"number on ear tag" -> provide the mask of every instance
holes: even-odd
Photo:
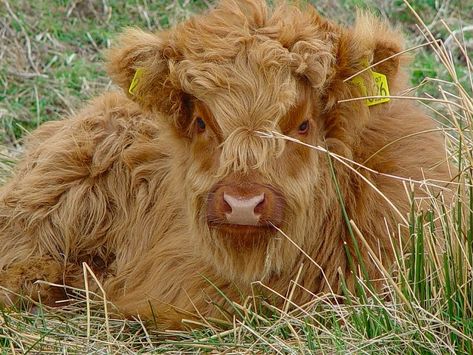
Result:
[[[353,79],[352,78],[352,82],[357,85],[360,89],[362,95],[367,96],[366,103],[367,106],[372,106],[384,103],[390,101],[389,95],[390,96],[388,84],[386,76],[383,74],[375,72],[370,70],[370,73],[373,78],[373,86],[368,90],[365,82],[362,77],[358,76]],[[383,97],[370,98],[368,96],[381,96]]]

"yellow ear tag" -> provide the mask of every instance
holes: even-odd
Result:
[[[352,82],[359,87],[363,96],[384,96],[377,98],[366,98],[366,106],[372,106],[384,103],[390,101],[389,95],[390,96],[388,84],[386,76],[383,74],[375,72],[370,69],[370,73],[373,78],[373,86],[368,90],[365,82],[362,77],[358,76],[352,79]]]
[[[128,92],[132,95],[135,95],[135,92],[139,81],[143,74],[143,70],[142,68],[138,68],[135,72],[134,76],[130,84]]]

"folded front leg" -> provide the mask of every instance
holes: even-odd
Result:
[[[17,305],[23,296],[29,297],[34,300],[49,306],[58,306],[57,302],[66,299],[67,297],[65,288],[50,285],[50,283],[62,285],[66,283],[65,276],[66,272],[71,275],[74,267],[69,265],[67,269],[62,261],[56,260],[48,256],[39,256],[37,257],[32,257],[20,262],[14,263],[1,272],[0,270],[0,303],[7,305]]]

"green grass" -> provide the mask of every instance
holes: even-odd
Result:
[[[106,314],[102,303],[90,300],[81,290],[77,303],[60,310],[45,309],[38,305],[36,314],[10,310],[0,312],[0,348],[2,353],[147,353],[191,352],[318,353],[359,353],[414,354],[473,353],[473,215],[472,158],[473,138],[470,128],[473,121],[472,70],[458,45],[450,40],[451,59],[442,59],[430,46],[417,50],[410,77],[418,96],[451,100],[457,107],[443,102],[430,102],[426,109],[447,128],[445,134],[452,156],[461,171],[454,207],[446,205],[436,196],[431,197],[429,211],[422,211],[413,206],[406,228],[411,234],[411,252],[398,257],[393,273],[385,272],[387,287],[377,295],[360,278],[356,295],[345,293],[342,304],[332,295],[320,295],[303,307],[292,305],[288,299],[288,308],[278,309],[263,300],[251,300],[240,305],[234,304],[237,316],[231,321],[209,321],[211,325],[195,331],[162,333],[137,321],[115,319],[113,309]],[[17,152],[21,150],[21,137],[44,121],[61,118],[73,113],[88,99],[109,88],[111,84],[103,69],[101,51],[109,46],[113,37],[122,27],[131,25],[153,30],[168,26],[208,5],[203,1],[128,1],[122,0],[82,1],[0,1],[0,104],[1,132],[0,170],[3,177],[13,165]],[[425,42],[414,16],[402,1],[372,0],[348,0],[337,2],[322,0],[316,3],[321,12],[342,22],[352,21],[355,7],[368,8],[398,24],[406,33],[412,46]],[[411,2],[436,38],[452,39],[452,32],[473,24],[472,1],[449,1],[418,0]],[[473,30],[463,35],[455,31],[465,51],[473,52]],[[350,224],[355,237],[362,240],[355,226]],[[88,302],[92,313],[86,312]],[[448,24],[450,31],[440,21]]]
[[[70,114],[85,100],[109,88],[110,83],[104,71],[102,50],[110,46],[111,38],[127,26],[135,26],[152,30],[166,27],[188,16],[194,11],[203,6],[202,2],[181,2],[155,1],[110,1],[25,1],[21,0],[0,3],[0,15],[2,32],[0,46],[3,56],[0,66],[0,108],[3,130],[2,139],[3,143],[18,145],[18,140],[25,132],[33,129],[44,121],[57,119]]]

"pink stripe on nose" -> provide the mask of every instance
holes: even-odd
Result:
[[[225,193],[223,197],[225,202],[230,206],[232,211],[229,213],[225,213],[228,222],[232,224],[243,225],[250,225],[254,226],[258,224],[260,215],[255,213],[255,209],[265,198],[264,193],[250,198],[242,197],[235,197]]]

